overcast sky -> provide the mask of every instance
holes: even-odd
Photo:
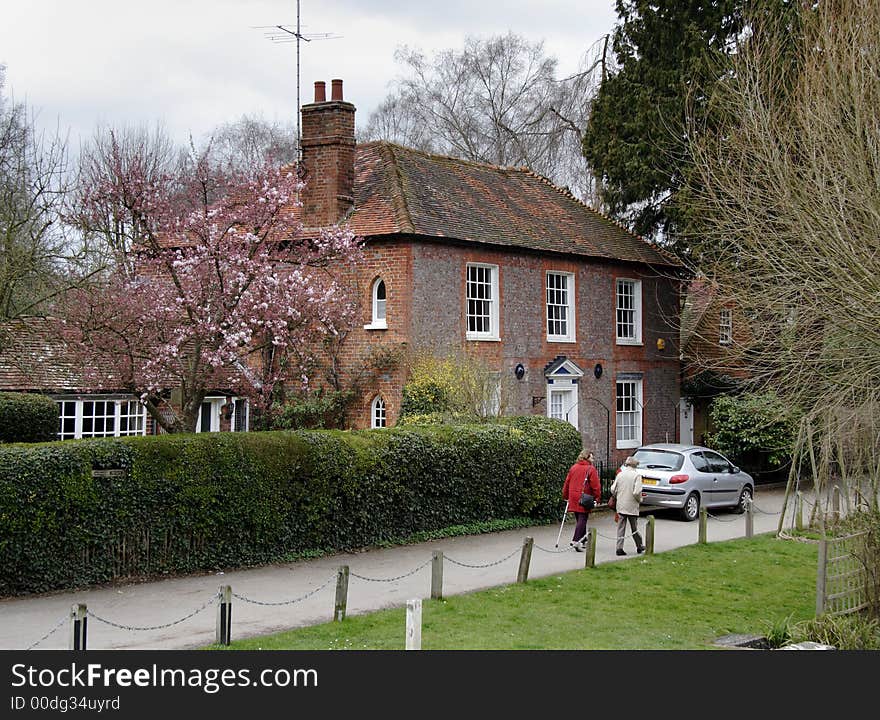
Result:
[[[2,0],[0,15],[0,64],[7,65],[5,93],[39,111],[40,126],[60,126],[75,147],[100,124],[115,126],[162,123],[179,143],[191,133],[198,139],[215,127],[247,114],[295,124],[296,102],[296,43],[274,43],[259,26],[281,25],[296,30],[297,0]],[[301,104],[312,101],[315,80],[326,80],[328,99],[331,78],[343,78],[345,99],[355,104],[357,127],[364,126],[371,111],[382,101],[400,68],[394,61],[394,49],[402,44],[423,50],[429,56],[436,50],[461,47],[466,35],[491,36],[512,31],[532,41],[544,40],[546,53],[559,59],[559,77],[575,72],[583,55],[615,24],[614,0],[443,0],[435,3],[418,0],[300,0],[300,26],[304,36],[331,34],[337,37],[300,43]]]

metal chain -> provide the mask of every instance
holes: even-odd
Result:
[[[68,616],[64,616],[55,626],[53,626],[51,630],[36,642],[29,646],[26,650],[31,650],[44,641],[59,629],[65,622],[68,618]]]
[[[624,534],[624,540],[627,538],[633,538],[637,534],[642,535],[642,534],[637,525],[636,530]],[[597,530],[597,535],[606,539],[617,540],[617,535],[613,536],[608,536],[604,535]]]
[[[218,598],[216,593],[210,600],[191,613],[177,620],[161,625],[145,627],[128,626],[112,622],[95,614],[90,610],[87,611],[87,615],[100,622],[113,627],[130,631],[149,631],[167,628],[181,623],[197,614],[211,605],[216,602]]]
[[[427,561],[410,572],[405,574],[390,578],[370,578],[362,576],[352,571],[349,571],[350,576],[366,581],[373,582],[393,582],[413,575],[420,570],[430,564],[434,559]]]
[[[720,522],[724,522],[728,523],[731,522],[735,522],[740,519],[738,517],[726,518],[712,514],[707,511],[707,516],[711,518]]]
[[[457,561],[444,555],[444,559],[448,560],[452,563],[463,567],[472,568],[485,568],[500,564],[509,559],[521,551],[517,549],[505,557],[497,561],[481,565],[469,564]]]
[[[532,545],[536,549],[541,550],[548,553],[555,554],[570,552],[574,552],[574,547],[570,545],[562,549],[557,548],[551,549],[545,548],[537,544]]]
[[[283,601],[274,602],[266,601],[260,601],[249,598],[233,592],[231,596],[248,603],[264,606],[277,606],[293,604],[304,600],[317,593],[331,583],[337,577],[333,574],[325,583],[302,596],[294,599]]]
[[[782,511],[778,511],[772,512],[763,510],[760,508],[753,502],[752,507],[754,511],[762,514],[771,515],[780,515]]]

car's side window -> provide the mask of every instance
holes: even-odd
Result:
[[[708,462],[711,468],[711,472],[720,473],[729,473],[731,468],[730,464],[721,456],[716,453],[706,452],[705,455]]]
[[[711,472],[710,467],[708,462],[704,456],[702,452],[696,452],[691,455],[692,463],[697,470],[701,472]]]

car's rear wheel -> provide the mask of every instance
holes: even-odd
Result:
[[[700,499],[697,493],[691,493],[687,498],[680,512],[682,520],[690,522],[694,520],[699,516],[700,503]]]
[[[740,494],[738,502],[735,508],[735,512],[742,514],[746,511],[746,507],[753,500],[753,492],[751,486],[744,486]]]

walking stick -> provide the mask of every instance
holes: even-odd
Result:
[[[557,538],[555,547],[558,548],[559,543],[561,536],[562,530],[566,519],[568,502],[566,500],[563,512],[562,521]]]

